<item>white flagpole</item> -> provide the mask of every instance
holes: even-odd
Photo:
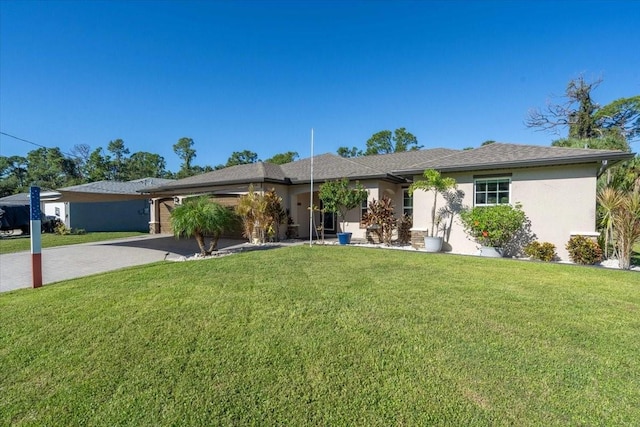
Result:
[[[310,210],[309,225],[309,232],[310,236],[309,239],[309,243],[310,247],[312,246],[313,230],[313,191],[314,187],[313,180],[313,167],[314,145],[314,131],[311,127],[311,146],[310,169],[310,205],[309,212]]]

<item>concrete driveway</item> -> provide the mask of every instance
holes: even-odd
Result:
[[[176,239],[172,236],[160,235],[150,235],[138,237],[42,249],[42,260],[43,284],[47,284],[69,279],[86,276],[131,266],[146,264],[159,261],[177,259],[183,256],[191,256],[199,251],[195,239]],[[31,255],[29,251],[16,253],[0,255],[0,292],[4,292],[24,288],[28,288],[32,286]],[[245,245],[246,240],[230,240],[220,239],[218,249],[226,249]]]

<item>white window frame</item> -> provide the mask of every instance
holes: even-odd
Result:
[[[474,206],[493,206],[501,204],[510,204],[512,199],[512,181],[511,176],[491,176],[489,177],[480,177],[474,178],[473,199]],[[483,183],[487,184],[492,183],[496,183],[499,187],[500,183],[508,182],[508,200],[505,202],[501,202],[500,194],[505,192],[499,190],[499,188],[495,191],[496,195],[496,203],[477,203],[478,187],[478,183]],[[484,190],[485,197],[485,201],[489,199],[488,195],[494,191]]]
[[[368,209],[368,199],[361,202],[360,211],[360,222],[362,222],[362,220],[363,216],[367,213]]]
[[[402,191],[402,209],[403,215],[409,211],[408,217],[409,215],[412,219],[413,217],[413,213],[414,209],[413,204],[413,195],[410,194],[408,188],[404,188]],[[412,203],[409,205],[405,205],[405,202],[408,198],[411,202]]]

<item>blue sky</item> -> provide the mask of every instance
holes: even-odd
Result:
[[[334,152],[340,146],[362,146],[375,131],[405,127],[426,147],[475,148],[487,139],[525,144],[548,145],[556,136],[524,127],[527,111],[561,95],[569,80],[583,74],[587,80],[604,79],[593,98],[601,104],[640,93],[640,1],[527,2],[523,1],[421,1],[279,1],[232,2],[194,1],[24,1],[4,0],[0,2],[0,129],[6,133],[69,153],[76,143],[105,148],[110,140],[122,138],[131,152],[150,151],[164,156],[169,170],[178,171],[180,161],[171,148],[180,137],[194,138],[198,166],[225,163],[232,151],[252,150],[262,159],[284,151],[297,151],[303,159],[310,155],[310,130],[314,127],[315,153]],[[36,147],[0,134],[0,155],[24,155]]]

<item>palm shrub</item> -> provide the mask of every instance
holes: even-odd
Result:
[[[408,188],[411,195],[416,190],[431,191],[434,197],[431,212],[431,237],[436,237],[437,225],[437,202],[438,194],[443,194],[449,190],[453,189],[457,186],[455,179],[450,177],[442,177],[439,171],[432,169],[428,169],[424,171],[423,175],[425,179],[416,181]]]
[[[524,228],[527,222],[527,218],[519,203],[514,206],[505,204],[490,206],[479,206],[469,209],[465,209],[460,212],[460,217],[467,234],[480,245],[490,247],[503,248],[512,241],[517,234]]]
[[[393,230],[397,227],[398,220],[395,216],[394,209],[391,199],[387,196],[383,196],[380,200],[372,200],[368,205],[368,210],[362,217],[362,224],[367,227],[376,227],[372,230],[378,237],[379,241],[389,245],[391,244]]]
[[[183,204],[177,206],[172,210],[170,219],[174,233],[177,238],[186,237],[194,237],[200,250],[200,254],[204,256],[209,255],[216,250],[218,241],[222,233],[226,230],[232,228],[236,218],[232,211],[205,196],[184,199]],[[211,240],[208,248],[205,244],[205,236],[211,236]]]

